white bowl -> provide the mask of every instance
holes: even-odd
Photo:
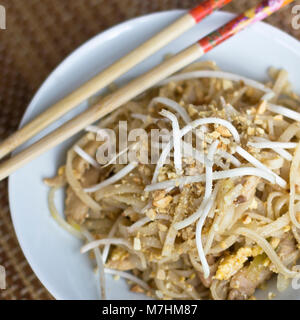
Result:
[[[66,151],[75,137],[39,157],[9,177],[9,194],[11,214],[18,239],[26,257],[36,275],[55,298],[60,299],[98,299],[97,280],[87,256],[79,253],[81,243],[59,227],[50,215],[47,204],[48,189],[41,180],[54,175],[59,165],[64,162]],[[131,50],[181,15],[184,11],[169,11],[141,17],[121,24],[93,38],[78,49],[61,63],[40,88],[28,108],[22,121],[22,125],[73,90],[104,68]],[[267,67],[285,68],[290,74],[290,78],[296,91],[300,94],[300,75],[298,68],[300,61],[300,42],[275,28],[263,23],[259,23],[234,37],[208,54],[203,58],[215,60],[222,69],[260,80],[267,79]],[[232,18],[232,14],[217,12],[124,76],[120,81],[125,81],[145,71],[161,61],[165,54],[177,52]],[[129,291],[126,282],[122,280],[116,281],[107,276],[108,299],[144,299],[143,295],[135,294]],[[54,125],[37,136],[37,138],[52,130],[87,106],[85,102],[75,111],[61,119]],[[290,289],[276,297],[282,299],[300,299],[300,292]],[[63,209],[63,198],[61,193],[57,201],[59,208]]]

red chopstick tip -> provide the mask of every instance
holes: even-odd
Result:
[[[214,10],[218,9],[231,2],[233,0],[206,0],[198,6],[191,10],[190,10],[189,14],[195,19],[196,23],[200,22],[202,20],[207,16],[211,14]]]
[[[226,24],[222,27],[215,31],[209,34],[200,40],[198,42],[202,49],[204,53],[206,53],[223,42],[242,30],[258,21],[260,21],[277,11],[281,8],[295,0],[264,0],[253,8],[248,10]]]

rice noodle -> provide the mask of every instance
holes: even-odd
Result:
[[[263,227],[258,228],[259,235],[265,238],[269,237],[270,236],[277,231],[278,231],[289,225],[290,221],[289,215],[285,214],[284,215],[280,217],[273,222]]]
[[[276,101],[286,85],[287,85],[288,81],[288,73],[284,70],[280,70],[277,75],[276,80],[273,86],[273,90],[275,94],[275,97],[272,99]]]
[[[295,238],[298,244],[299,246],[300,244],[300,234],[298,230],[295,226],[292,226],[292,231]]]
[[[289,200],[289,195],[287,194],[282,194],[284,195],[280,196],[274,204],[274,215],[276,219],[282,215],[282,210],[286,204],[287,207],[288,206]]]
[[[300,130],[300,124],[297,122],[294,123],[289,125],[281,135],[280,134],[279,140],[285,142],[291,141],[291,139],[293,139],[295,135],[299,134]]]
[[[211,248],[209,251],[210,254],[219,254],[225,250],[229,249],[230,247],[234,245],[234,243],[238,242],[238,239],[239,237],[235,235],[234,235],[227,237],[223,242],[222,240],[222,245],[217,245]],[[208,253],[208,250],[207,251]]]
[[[280,192],[274,192],[270,194],[269,195],[267,201],[267,214],[268,218],[273,219],[274,219],[274,213],[272,207],[272,202],[274,198],[282,195],[282,193]]]
[[[142,194],[143,192],[143,188],[139,186],[130,184],[128,183],[124,183],[126,184],[118,184],[110,185],[102,189],[101,189],[95,193],[95,198],[98,202],[102,199],[110,197],[114,197],[115,195],[128,194]]]
[[[214,300],[222,300],[226,299],[228,289],[227,287],[228,281],[225,281],[213,280],[210,290],[211,290],[211,293]]]
[[[158,84],[159,86],[167,84],[171,82],[173,82],[187,80],[195,78],[199,79],[200,78],[216,78],[225,79],[237,82],[243,82],[248,86],[252,87],[256,89],[267,93],[271,92],[273,91],[260,83],[254,80],[238,75],[231,73],[219,71],[215,71],[205,70],[203,71],[197,71],[180,74],[170,77],[167,79],[163,81]]]

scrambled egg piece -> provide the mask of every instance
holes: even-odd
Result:
[[[262,253],[262,249],[257,246],[256,246],[252,248],[250,247],[243,247],[239,249],[236,253],[228,256],[221,260],[221,262],[218,267],[215,277],[215,279],[220,280],[228,280],[237,272],[243,267],[245,262],[247,261],[249,257],[254,257]]]

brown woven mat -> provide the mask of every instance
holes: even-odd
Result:
[[[2,0],[0,4],[6,6],[7,18],[7,30],[0,30],[0,68],[1,72],[0,81],[0,139],[4,138],[16,129],[23,113],[33,95],[45,78],[63,58],[81,44],[96,34],[120,22],[130,18],[153,12],[178,8],[191,8],[200,2],[196,0],[41,0]],[[0,299],[53,299],[35,276],[28,264],[20,248],[12,226],[8,205],[7,182],[0,182],[0,264],[5,266],[7,274],[7,289],[0,292]],[[291,6],[276,14],[267,21],[300,39],[300,31],[295,31],[291,26]],[[256,3],[256,0],[235,0],[226,9],[235,12],[240,12]]]

